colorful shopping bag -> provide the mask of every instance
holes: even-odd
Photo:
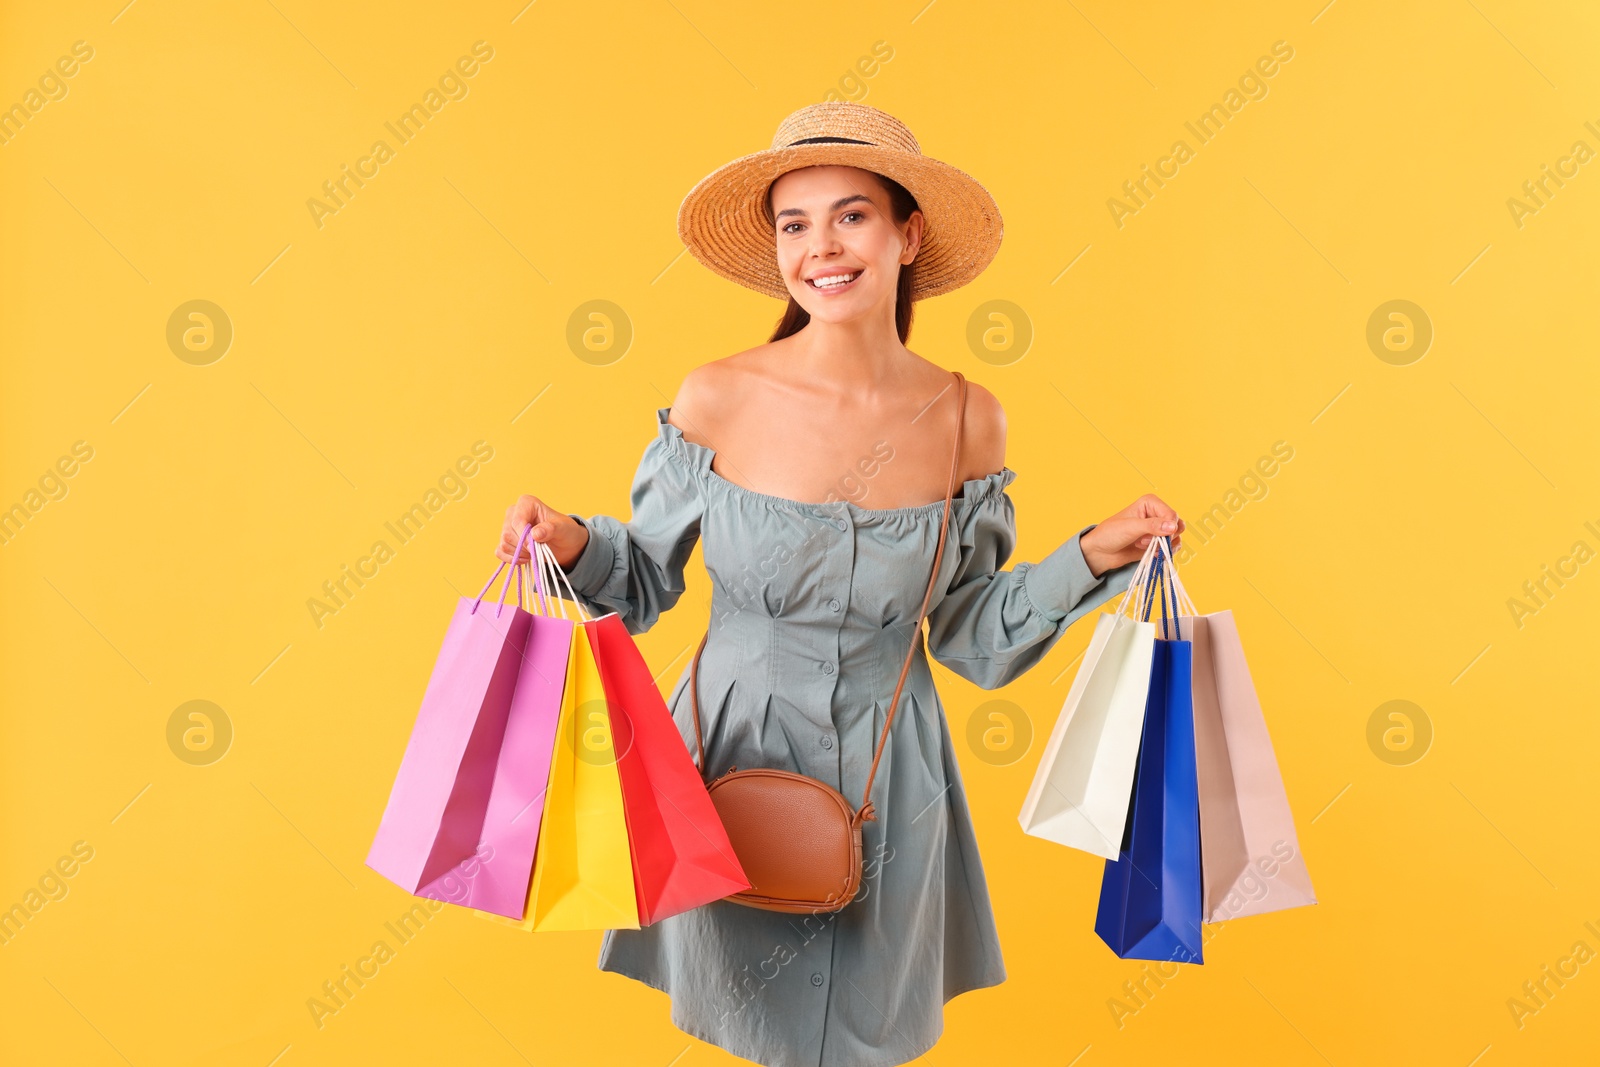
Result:
[[[618,614],[610,614],[583,624],[599,664],[618,759],[641,924],[646,925],[750,888],[717,812],[646,663]]]
[[[537,846],[574,633],[574,622],[552,614],[554,601],[543,565],[534,570],[530,606],[534,609],[500,750],[478,847],[471,856],[416,894],[519,920],[523,919]]]
[[[522,655],[533,617],[519,605],[506,612],[505,594],[516,572],[509,573],[498,603],[483,605],[483,598],[506,565],[502,562],[476,598],[461,598],[454,611],[366,863],[374,870],[413,894],[473,854],[480,840],[497,763],[520,672]]]
[[[1203,920],[1208,923],[1317,903],[1268,731],[1231,610],[1202,615],[1195,609],[1169,560],[1169,572],[1185,613],[1179,616],[1181,636],[1192,642],[1196,758],[1204,877]]]
[[[523,919],[515,921],[480,911],[487,918],[534,931],[639,928],[639,915],[625,812],[609,712],[592,644],[576,629],[570,644],[568,667],[534,865]]]
[[[1199,797],[1196,776],[1191,643],[1178,637],[1176,601],[1160,555],[1153,564],[1153,578],[1162,596],[1162,637],[1156,640],[1127,831],[1118,859],[1107,860],[1095,926],[1097,933],[1120,958],[1202,963],[1202,878]],[[1143,615],[1149,616],[1151,598],[1144,596]]]
[[[1151,675],[1155,625],[1124,614],[1136,593],[1146,582],[1158,550],[1153,539],[1116,611],[1099,615],[1093,635],[1045,749],[1018,819],[1025,833],[1110,859],[1117,856],[1128,817],[1130,795]]]

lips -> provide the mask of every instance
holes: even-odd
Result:
[[[833,274],[807,279],[806,283],[815,291],[822,293],[835,293],[851,288],[865,271],[858,271]],[[847,278],[850,280],[841,282],[834,279]],[[820,281],[826,284],[816,284]]]

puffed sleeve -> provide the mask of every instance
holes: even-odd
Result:
[[[1084,559],[1079,540],[1097,524],[1088,525],[1038,563],[1023,562],[1002,571],[1017,543],[1013,502],[1004,491],[991,493],[966,510],[959,532],[959,545],[947,543],[946,552],[959,546],[960,562],[946,594],[929,613],[928,651],[938,661],[984,689],[996,689],[1011,682],[1039,662],[1073,622],[1127,589],[1137,565],[1136,561],[1094,577]]]
[[[660,433],[645,449],[631,488],[632,518],[626,523],[607,515],[570,516],[589,529],[588,544],[566,574],[584,607],[594,616],[616,611],[629,632],[636,635],[647,630],[678,601],[685,588],[684,569],[700,534],[705,499],[704,485],[663,417]]]

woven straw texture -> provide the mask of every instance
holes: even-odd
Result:
[[[959,169],[922,154],[917,140],[901,122],[875,108],[847,102],[825,102],[802,108],[782,121],[769,149],[734,160],[704,177],[684,198],[677,218],[680,237],[697,260],[714,272],[737,283],[782,300],[790,296],[776,262],[774,230],[763,209],[767,188],[782,174],[808,165],[844,165],[871,171],[899,182],[915,197],[925,217],[924,239],[915,261],[913,300],[947,293],[974,279],[996,256],[1003,234],[1002,217],[992,197],[980,183]],[[794,143],[816,137],[844,138],[867,143]]]

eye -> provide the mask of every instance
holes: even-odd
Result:
[[[780,228],[780,232],[787,234],[791,232],[790,227],[802,225],[800,222],[792,222]]]
[[[846,212],[843,218],[847,219],[853,216],[864,219],[865,217],[864,213],[854,210]]]

